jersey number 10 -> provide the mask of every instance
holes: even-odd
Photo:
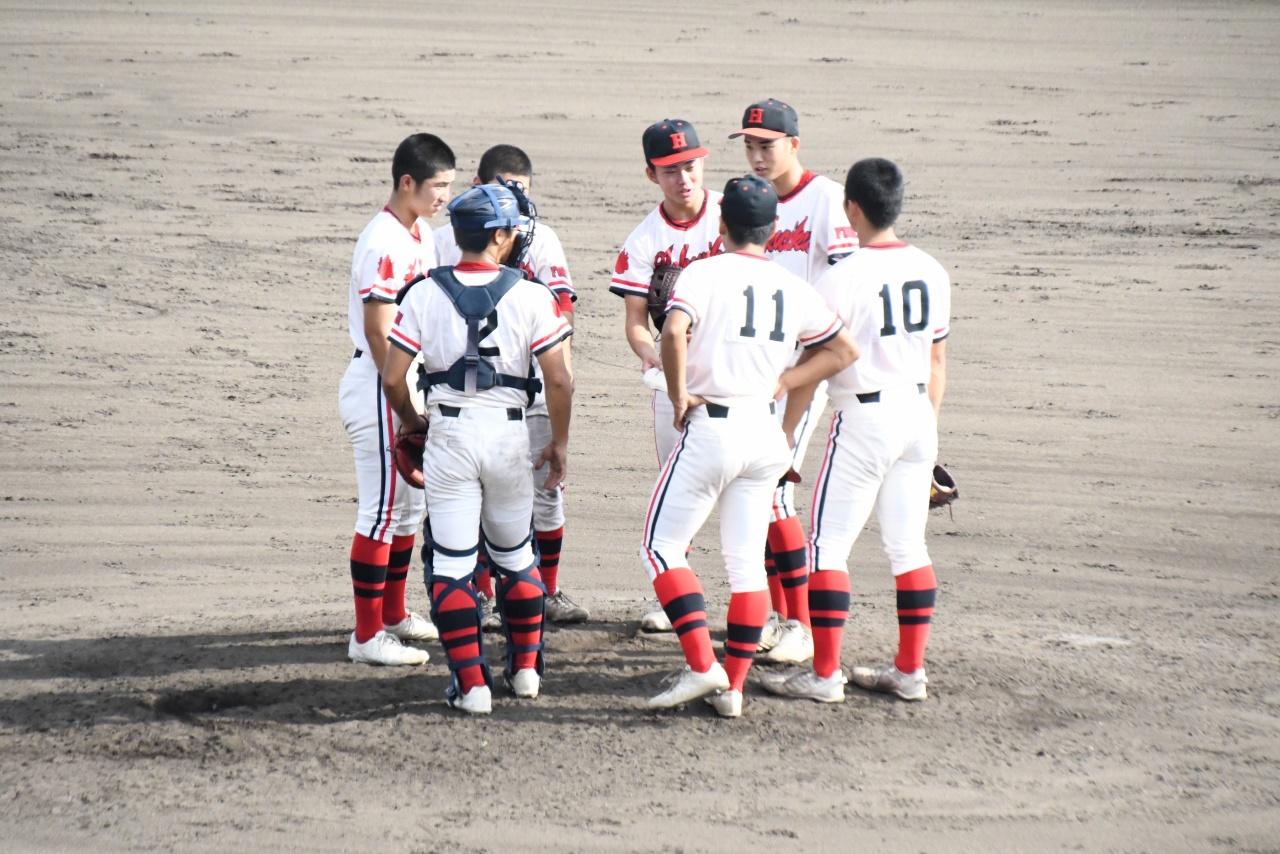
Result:
[[[745,325],[738,331],[742,337],[755,338],[757,333],[754,323],[755,317],[755,299],[754,286],[749,285],[744,289],[743,293],[746,298],[746,312]],[[783,324],[784,296],[782,290],[776,290],[772,296],[775,306],[774,329],[767,335],[771,341],[780,342],[785,340]]]
[[[924,281],[915,280],[904,283],[901,287],[902,327],[908,333],[917,332],[927,327],[929,320],[929,302],[927,286]],[[884,324],[879,332],[882,337],[896,334],[897,328],[894,323],[893,304],[891,297],[890,285],[885,284],[879,293],[882,301]],[[912,292],[918,293],[917,306],[912,306]],[[913,320],[912,315],[915,308],[919,310],[919,320]]]

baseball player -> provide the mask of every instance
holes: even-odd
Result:
[[[893,227],[903,203],[903,178],[894,163],[878,158],[859,161],[849,171],[845,185],[846,211],[859,236],[861,250],[829,271],[817,284],[818,292],[843,320],[861,348],[863,358],[828,381],[835,412],[812,504],[810,602],[815,646],[814,667],[791,674],[772,674],[761,681],[773,693],[839,703],[845,698],[839,656],[850,599],[847,561],[851,547],[874,507],[896,584],[900,647],[894,661],[877,666],[852,668],[851,679],[865,689],[891,693],[905,700],[924,700],[927,692],[923,659],[936,596],[935,574],[925,541],[932,471],[937,454],[937,421],[946,384],[945,347],[950,328],[950,280],[944,269],[926,253],[898,240]],[[801,420],[809,389],[796,388],[788,404],[783,429],[793,429]]]
[[[384,397],[379,368],[385,364],[398,289],[437,264],[430,229],[426,222],[448,201],[455,172],[455,156],[449,147],[435,135],[419,133],[402,140],[392,159],[393,191],[387,204],[365,227],[355,247],[349,290],[349,329],[355,352],[340,384],[339,411],[353,446],[359,494],[359,510],[349,559],[357,623],[347,649],[351,661],[388,665],[418,665],[429,660],[426,652],[401,643],[437,638],[436,627],[418,614],[405,610],[405,589],[416,529],[425,507],[421,491],[409,487],[396,471],[392,455],[399,420]]]
[[[557,586],[565,520],[561,488],[545,489],[535,476],[534,483],[534,533],[537,543],[541,577],[547,591],[546,619],[558,623],[586,622],[590,611],[574,602]],[[525,276],[545,284],[556,296],[562,315],[572,326],[574,302],[578,299],[573,288],[564,251],[556,233],[539,218],[527,252],[520,263]],[[526,191],[531,190],[533,168],[530,158],[522,149],[511,145],[495,145],[481,156],[473,185],[515,182]],[[529,433],[531,454],[538,455],[552,437],[544,393],[538,392],[527,412],[525,422]],[[462,256],[449,225],[433,232],[439,264],[454,265]],[[477,586],[484,598],[485,628],[500,629],[501,624],[493,610],[493,589],[487,566],[477,567]]]
[[[742,137],[747,161],[752,173],[773,183],[779,197],[777,229],[766,246],[766,255],[809,283],[815,283],[830,265],[857,249],[857,239],[844,214],[842,189],[836,182],[805,169],[798,159],[800,143],[797,113],[792,106],[776,99],[768,99],[749,105],[744,112],[740,129],[729,138]],[[795,511],[793,482],[783,481],[775,492],[766,559],[774,612],[762,636],[762,661],[803,663],[813,656],[813,643],[809,624],[805,535]],[[791,468],[800,470],[809,441],[825,406],[825,387],[820,387],[796,434]]]
[[[640,361],[641,371],[653,393],[655,450],[659,467],[665,463],[675,447],[680,434],[673,427],[673,416],[661,371],[663,366],[650,325],[649,302],[650,285],[656,269],[668,268],[684,269],[696,260],[720,254],[724,249],[719,227],[721,194],[703,189],[703,161],[708,152],[701,146],[694,125],[681,119],[667,119],[650,125],[641,136],[648,178],[662,190],[663,199],[628,236],[616,260],[610,290],[625,300],[624,332],[629,345]],[[644,615],[640,626],[647,631],[672,631],[664,610],[659,608]]]
[[[383,380],[387,397],[409,432],[429,428],[423,459],[424,489],[435,551],[430,582],[433,611],[453,678],[445,696],[450,706],[474,715],[491,712],[491,677],[482,650],[479,598],[473,581],[481,527],[497,583],[496,597],[506,633],[505,683],[517,697],[536,698],[541,686],[545,589],[530,539],[534,467],[548,490],[563,481],[573,383],[563,342],[573,333],[550,290],[507,266],[521,229],[529,225],[511,188],[487,184],[469,189],[449,205],[450,221],[463,257],[457,265],[440,267],[402,293]],[[552,437],[530,466],[529,434],[523,423],[530,394],[544,384]],[[418,383],[425,392],[426,415],[417,411],[404,374],[419,353],[423,361]],[[542,370],[541,382],[531,376],[530,359],[536,357]]]
[[[818,382],[849,364],[858,353],[840,321],[806,282],[764,257],[764,248],[775,227],[777,195],[769,181],[751,175],[731,180],[725,187],[719,227],[728,253],[691,264],[676,282],[662,336],[663,368],[679,440],[657,480],[649,504],[640,554],[660,601],[681,641],[687,664],[671,687],[647,701],[650,709],[668,708],[714,693],[709,701],[722,717],[740,716],[743,688],[768,611],[768,586],[762,558],[772,491],[790,464],[791,453],[778,421],[775,400],[793,386]],[[712,649],[703,591],[687,560],[690,541],[717,503],[720,511],[722,548],[731,591],[724,666],[717,661]],[[798,343],[814,354],[801,365],[786,368]]]

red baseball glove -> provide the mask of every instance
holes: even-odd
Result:
[[[394,460],[397,470],[408,485],[418,489],[424,488],[424,480],[422,471],[424,450],[427,433],[423,432],[405,433],[398,436],[393,451]]]

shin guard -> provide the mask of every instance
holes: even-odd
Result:
[[[447,662],[453,681],[445,693],[451,700],[482,684],[492,688],[492,676],[483,654],[482,634],[480,628],[481,611],[479,599],[470,576],[460,579],[433,575],[431,589],[431,616],[439,631],[441,643],[447,655]]]
[[[528,567],[515,573],[493,566],[497,576],[497,607],[503,618],[503,627],[506,637],[506,665],[505,674],[509,679],[516,671],[533,667],[540,676],[544,672],[543,639],[546,589],[542,582],[536,561]]]

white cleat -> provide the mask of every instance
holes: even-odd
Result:
[[[811,629],[797,620],[791,619],[783,623],[781,639],[770,649],[757,655],[757,660],[772,663],[786,663],[801,664],[812,659],[814,654],[814,646]]]
[[[911,701],[919,701],[927,698],[927,677],[923,667],[911,673],[904,673],[898,669],[894,663],[890,662],[878,666],[870,667],[855,666],[851,669],[850,676],[853,683],[867,690],[893,694],[904,700]]]
[[[491,691],[487,686],[482,684],[472,688],[469,692],[458,697],[451,696],[447,692],[446,701],[450,707],[474,715],[489,715],[492,710],[492,704]]]
[[[845,701],[844,687],[845,680],[842,674],[838,671],[825,678],[817,676],[812,670],[805,669],[786,674],[769,673],[760,675],[760,684],[769,692],[779,696],[808,699],[825,703],[840,703]]]
[[[673,628],[669,618],[663,609],[661,607],[647,613],[640,619],[640,626],[641,630],[648,632],[660,633],[671,632]]]
[[[647,701],[647,709],[668,709],[700,698],[717,691],[728,691],[730,684],[726,672],[718,662],[714,662],[706,673],[695,672],[688,665],[667,679],[672,682],[671,687]]]
[[[757,647],[757,653],[767,652],[775,647],[781,639],[783,630],[780,615],[775,611],[771,611],[770,615],[763,628],[760,640]]]
[[[403,645],[399,639],[384,631],[379,631],[365,643],[358,643],[354,631],[350,638],[348,652],[350,660],[354,662],[388,666],[425,664],[430,658],[426,651]]]
[[[409,612],[405,619],[393,625],[384,625],[384,630],[402,641],[433,641],[439,639],[439,632],[435,625],[428,619],[414,612]]]
[[[508,687],[517,698],[533,699],[538,697],[542,680],[535,668],[525,668],[516,671],[513,675],[505,680]]]
[[[545,604],[545,615],[547,620],[554,623],[579,623],[586,622],[589,618],[589,612],[586,608],[576,604],[566,596],[562,590],[558,590],[555,594],[546,597]]]
[[[741,691],[727,690],[715,693],[704,698],[705,702],[712,706],[720,717],[727,718],[736,718],[742,715],[743,695]]]

